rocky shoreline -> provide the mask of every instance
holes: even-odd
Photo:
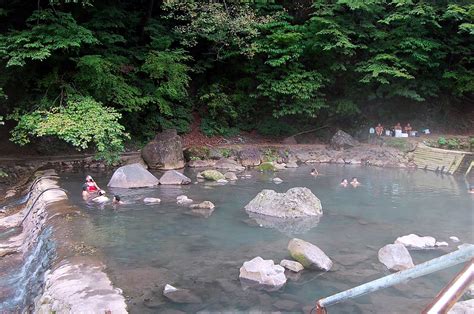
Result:
[[[42,292],[31,302],[35,304],[30,309],[34,313],[71,312],[101,312],[126,313],[126,302],[119,289],[114,289],[111,282],[103,270],[105,266],[101,260],[99,253],[92,247],[79,241],[79,232],[89,223],[89,218],[76,208],[70,205],[66,192],[58,186],[58,178],[53,170],[46,170],[35,174],[35,179],[30,186],[29,198],[23,207],[0,218],[0,230],[7,231],[17,227],[18,232],[12,232],[12,236],[2,240],[0,247],[2,264],[10,265],[10,271],[14,271],[16,265],[22,265],[28,260],[35,260],[35,248],[44,242],[51,244],[48,252],[39,255],[41,259],[37,267],[40,274],[44,272],[44,282]],[[31,280],[36,278],[22,278],[22,280]],[[44,230],[48,230],[48,235],[44,234]],[[49,256],[45,264],[45,255]],[[26,273],[22,277],[28,277]]]

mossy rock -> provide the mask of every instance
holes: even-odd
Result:
[[[297,261],[301,264],[306,268],[310,267],[313,264],[308,260],[307,260],[305,256],[303,254],[295,253],[292,254],[290,253],[293,259]]]
[[[225,179],[225,177],[223,174],[216,170],[206,170],[200,173],[203,178],[207,180],[216,181],[220,180],[221,179]]]
[[[186,160],[186,161],[195,160],[205,160],[209,159],[210,154],[210,150],[208,147],[202,146],[193,146],[186,149],[185,149],[183,153]]]
[[[256,168],[260,171],[265,172],[274,171],[272,172],[277,171],[277,170],[273,163],[269,162],[265,162],[261,164]]]

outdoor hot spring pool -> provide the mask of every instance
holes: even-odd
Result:
[[[72,201],[91,217],[92,223],[90,229],[82,230],[82,241],[97,248],[107,265],[106,270],[115,286],[123,289],[131,313],[202,312],[272,311],[297,312],[308,311],[317,299],[347,289],[389,273],[377,259],[378,249],[403,235],[414,233],[433,236],[439,241],[448,241],[449,248],[411,252],[416,264],[455,250],[460,243],[473,243],[474,195],[467,193],[466,184],[461,177],[444,176],[429,172],[397,170],[349,166],[319,165],[318,169],[321,175],[315,178],[309,174],[311,167],[307,166],[271,174],[248,171],[252,176],[226,185],[202,183],[185,186],[161,186],[154,188],[123,190],[106,188],[111,173],[93,174],[99,185],[111,195],[119,194],[126,203],[115,210],[109,204],[103,208],[88,206],[81,198],[81,187],[85,174],[63,174],[61,185],[70,191]],[[291,277],[283,288],[275,292],[244,290],[239,281],[239,269],[243,263],[257,256],[279,263],[282,258],[289,258],[287,243],[294,236],[318,245],[334,262],[333,270],[327,273],[307,270]],[[296,228],[265,228],[251,220],[243,208],[261,189],[273,189],[281,193],[292,187],[307,187],[321,200],[324,213],[318,224]],[[408,313],[419,312],[459,270],[459,266],[346,302],[329,307],[330,313]],[[186,209],[176,204],[176,197],[183,194],[196,201],[210,200],[216,205],[216,211],[208,218],[185,215]],[[203,301],[196,304],[175,304],[162,297],[163,286],[168,283],[176,287],[189,289]],[[338,185],[341,179],[355,177],[363,184],[358,188],[343,188]],[[144,205],[144,197],[158,197],[163,201],[158,205]],[[270,181],[276,175],[285,181],[278,186]],[[188,168],[185,173],[195,181],[196,172]],[[453,235],[459,237],[462,242],[455,244],[448,239]]]

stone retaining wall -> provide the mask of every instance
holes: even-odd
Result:
[[[125,300],[120,290],[113,287],[111,282],[104,271],[105,266],[102,262],[98,254],[93,248],[89,248],[80,241],[79,230],[83,230],[85,225],[90,224],[89,218],[68,202],[67,194],[59,189],[58,180],[54,171],[50,170],[37,173],[37,183],[32,187],[30,197],[23,209],[11,215],[0,218],[0,229],[6,230],[13,227],[22,227],[21,233],[16,234],[0,243],[0,258],[15,261],[24,261],[29,252],[33,250],[43,229],[51,228],[50,240],[54,242],[54,256],[50,268],[46,271],[43,291],[36,297],[33,311],[37,313],[104,313],[110,311],[114,313],[127,313]]]

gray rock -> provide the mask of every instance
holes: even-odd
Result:
[[[338,130],[330,140],[330,144],[333,149],[345,149],[357,146],[359,143],[352,136],[345,132],[341,130]]]
[[[213,181],[217,181],[225,178],[223,174],[216,170],[206,170],[198,174],[201,176],[201,177],[207,180]]]
[[[286,164],[286,168],[298,168],[298,164],[295,162],[291,161]]]
[[[139,164],[132,164],[118,168],[114,173],[108,184],[109,187],[122,188],[133,188],[150,187],[155,186],[159,184],[159,180],[152,174],[141,165]]]
[[[248,288],[248,287],[270,291],[274,291],[280,289],[286,282],[286,277],[284,273],[284,269],[282,266],[274,264],[273,260],[264,260],[260,257],[257,257],[249,261],[244,262],[242,267],[240,269],[240,273],[239,277],[244,288]]]
[[[193,303],[202,303],[202,302],[201,298],[197,296],[190,291],[186,289],[179,289],[167,284],[165,287],[162,294],[173,302],[178,303],[190,304]]]
[[[192,180],[183,174],[175,170],[171,170],[166,172],[165,172],[161,178],[160,179],[160,184],[165,185],[183,185],[190,184]]]
[[[225,184],[229,182],[225,179],[220,179],[215,182],[220,183]]]
[[[264,215],[282,218],[294,218],[314,216],[318,216],[322,215],[322,209],[320,200],[308,189],[303,187],[296,187],[291,189],[290,189],[285,193],[278,193],[272,190],[263,190],[252,200],[245,206],[246,211]]]
[[[409,235],[403,236],[396,239],[395,244],[401,244],[410,249],[421,249],[432,248],[434,247],[436,243],[436,239],[433,237],[427,236],[421,237],[415,234],[411,234]]]
[[[458,302],[448,311],[448,314],[470,314],[474,313],[474,299],[471,299],[469,300]]]
[[[262,157],[262,155],[259,149],[255,148],[247,148],[249,149],[244,149],[240,151],[239,150],[238,157],[242,166],[247,167],[251,167],[260,165]]]
[[[157,198],[144,198],[144,203],[151,204],[156,204],[161,203],[161,199]]]
[[[405,246],[401,244],[388,244],[380,249],[378,252],[378,257],[379,261],[385,265],[388,269],[398,271],[403,270],[414,267],[413,261],[410,254]]]
[[[174,129],[169,129],[157,134],[154,140],[148,143],[142,150],[142,157],[151,169],[176,169],[183,168],[185,164],[184,159],[181,137],[177,135],[177,131]]]
[[[214,160],[192,160],[188,162],[188,166],[192,168],[200,168],[211,167],[215,166],[216,161]]]
[[[212,202],[208,201],[204,201],[198,204],[194,204],[189,207],[192,209],[207,209],[212,210],[216,207],[215,206]]]
[[[193,200],[188,198],[186,195],[181,195],[177,197],[177,204],[180,205],[185,206],[189,205],[193,203]]]
[[[221,158],[216,162],[215,167],[217,169],[222,169],[228,171],[236,172],[245,170],[245,167],[244,167],[239,164],[234,160],[229,158]]]
[[[224,174],[225,178],[226,179],[230,181],[234,181],[238,180],[238,179],[235,173],[233,172],[227,172]]]
[[[280,178],[276,177],[271,180],[276,184],[279,184],[283,182],[284,181]]]
[[[298,234],[302,234],[307,232],[318,225],[321,216],[312,216],[297,218],[282,218],[265,215],[249,212],[249,216],[259,227],[276,229],[281,232],[289,236]]]
[[[295,238],[290,241],[288,245],[288,249],[293,259],[294,259],[300,263],[306,268],[322,270],[326,271],[330,270],[333,265],[333,263],[329,257],[319,248],[315,245],[300,239]]]
[[[291,271],[295,272],[299,272],[303,270],[304,268],[304,267],[301,263],[294,261],[284,259],[280,262],[280,266],[281,266]]]

